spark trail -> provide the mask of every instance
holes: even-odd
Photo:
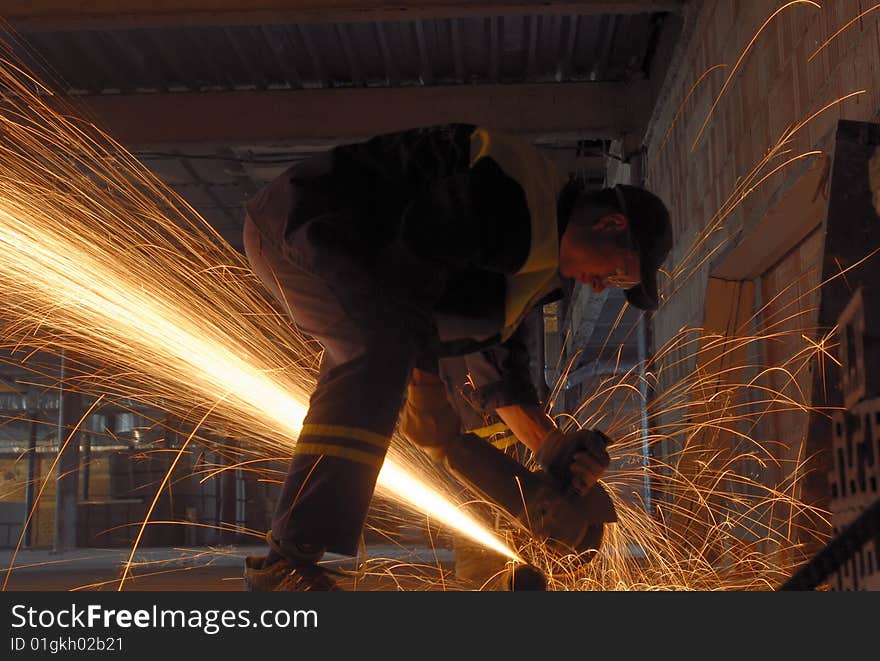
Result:
[[[0,89],[3,93],[0,133],[0,288],[7,303],[4,338],[27,346],[88,356],[88,362],[105,371],[112,365],[117,371],[100,379],[100,387],[125,392],[135,383],[135,396],[187,416],[216,407],[216,415],[244,435],[280,450],[298,436],[319,357],[307,340],[276,312],[242,259],[186,204],[109,137],[78,117],[75,109],[48,105],[57,101],[49,89],[16,66],[9,56],[0,61]],[[439,492],[412,475],[395,457],[388,457],[377,482],[380,490],[514,560],[519,556]],[[90,386],[84,373],[79,385],[87,392]]]
[[[828,513],[801,501],[800,488],[811,459],[798,447],[785,447],[773,435],[787,415],[829,414],[813,408],[803,382],[809,368],[832,357],[833,333],[810,326],[810,294],[823,283],[808,282],[803,293],[782,304],[767,303],[757,313],[763,325],[758,329],[751,319],[725,335],[687,326],[658,348],[651,362],[597,382],[576,411],[559,417],[563,425],[599,426],[616,439],[611,449],[615,462],[605,481],[618,507],[619,524],[608,527],[604,549],[590,564],[527,540],[514,547],[519,555],[549,573],[552,589],[707,590],[772,588],[790,575],[812,542],[823,542],[830,527]],[[298,423],[288,409],[281,421],[260,408],[261,402],[247,403],[208,368],[205,381],[194,380],[187,351],[173,351],[190,333],[223,351],[215,358],[223,365],[259,366],[235,374],[267,384],[294,402],[306,401],[320,356],[269,304],[241,259],[187,206],[118,145],[68,113],[33,112],[31,95],[43,88],[23,72],[9,69],[0,84],[7,93],[3,129],[13,137],[15,169],[3,170],[0,182],[20,196],[14,213],[2,205],[12,220],[34,214],[41,224],[35,236],[18,227],[22,255],[46,234],[64,237],[58,260],[93,261],[122,282],[131,296],[123,307],[137,325],[168,312],[194,321],[157,356],[154,337],[142,337],[80,313],[76,296],[59,296],[55,282],[36,298],[26,268],[15,281],[0,263],[6,298],[15,301],[5,335],[27,347],[76,349],[117,370],[83,368],[82,387],[132,397],[192,420],[216,404],[220,421],[256,441],[253,457],[235,464],[259,472],[259,457],[287,454]],[[708,245],[740,203],[777,172],[819,153],[816,149],[793,150],[793,138],[819,114],[863,92],[855,91],[790,124],[753,168],[741,176],[669,273],[668,298],[721,248]],[[816,2],[786,2],[759,29],[731,69],[700,130],[701,136],[722,101],[733,98],[737,76],[765,26],[786,7],[815,11]],[[410,489],[393,470],[424,461],[405,445],[395,444],[384,471],[402,492]],[[760,355],[762,348],[785,342],[797,348],[786,359],[770,367],[743,355]],[[439,474],[429,480],[439,500],[451,495]],[[652,166],[685,113],[681,103]],[[642,431],[640,407],[646,406],[653,421],[647,439]],[[652,486],[651,512],[640,501],[646,478]],[[137,310],[140,301],[167,301],[167,308]],[[722,64],[709,68],[691,89],[692,94]],[[372,572],[398,573],[376,560]],[[206,479],[229,467],[205,466]],[[99,280],[91,273],[81,285],[88,291]],[[101,306],[118,300],[113,296],[101,296]],[[59,228],[53,219],[74,221]],[[649,402],[643,400],[645,390],[654,392]],[[645,462],[645,445],[654,457]]]

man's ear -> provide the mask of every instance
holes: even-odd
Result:
[[[608,231],[625,231],[628,227],[628,219],[622,213],[616,212],[605,215],[595,222],[593,226],[595,230]]]

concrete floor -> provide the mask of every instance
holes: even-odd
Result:
[[[139,550],[135,556],[135,562],[123,585],[125,591],[242,591],[243,585],[242,577],[244,556],[266,553],[264,546],[226,546],[193,548],[154,548]],[[60,553],[44,550],[22,550],[13,558],[13,550],[3,549],[0,553],[0,581],[10,576],[5,589],[13,591],[54,591],[85,590],[116,591],[131,549],[82,549]],[[366,560],[361,566],[364,571],[346,588],[361,590],[433,590],[453,587],[451,575],[454,556],[450,550],[441,549],[378,546],[367,547]],[[329,566],[351,570],[356,565],[351,558],[329,555],[324,559]]]

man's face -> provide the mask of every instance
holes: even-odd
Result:
[[[563,236],[560,245],[560,255],[559,270],[563,277],[575,279],[592,288],[594,292],[600,292],[609,287],[628,288],[640,283],[640,267],[638,254],[633,248],[629,247],[627,219],[620,212],[610,209],[596,211],[598,219],[591,226],[580,223],[570,223]]]

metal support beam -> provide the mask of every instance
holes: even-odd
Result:
[[[611,293],[611,289],[605,289],[597,294],[587,287],[583,287],[578,290],[578,297],[572,303],[572,313],[568,316],[573,325],[572,332],[571,349],[576,350],[587,346],[591,341],[603,309]]]
[[[58,446],[61,456],[57,464],[57,474],[53,548],[57,553],[76,548],[79,470],[80,456],[79,446],[80,434],[78,430],[73,432],[83,412],[81,394],[67,389],[65,385],[65,361],[62,355],[60,381],[61,387],[59,391]]]
[[[235,543],[239,538],[239,533],[233,529],[237,522],[237,506],[238,472],[229,456],[220,452],[219,457],[221,465],[225,467],[219,475],[219,524],[221,528],[218,533],[220,543]],[[234,440],[227,437],[222,439],[223,445],[232,448],[235,444]]]
[[[25,487],[25,517],[21,524],[25,526],[23,544],[25,548],[31,548],[35,536],[27,520],[36,503],[37,461],[37,440],[39,428],[41,421],[41,414],[38,394],[34,391],[28,392],[27,407],[28,417],[30,418],[29,429],[29,437],[27,459],[27,475]]]
[[[680,12],[686,3],[682,0],[549,0],[539,3],[524,0],[396,0],[253,0],[245,10],[240,0],[91,0],[87,3],[67,0],[0,0],[0,14],[19,32],[29,32],[90,29],[95,30],[222,25],[259,25],[312,22],[394,21],[482,16],[516,16],[533,14],[582,15],[649,13],[654,12]]]
[[[646,80],[629,83],[589,83],[419,87],[408,88],[320,89],[289,91],[253,91],[181,94],[108,95],[73,97],[65,101],[85,105],[72,111],[83,116],[96,118],[101,127],[128,147],[164,144],[202,143],[223,145],[287,141],[330,141],[367,136],[407,128],[459,121],[491,126],[535,138],[564,135],[576,139],[603,138],[642,133],[651,109]]]
[[[88,423],[88,429],[82,433],[82,443],[83,449],[82,453],[81,474],[82,486],[81,493],[83,502],[88,502],[90,499],[90,487],[91,465],[93,454],[93,444],[97,436],[97,432],[103,431],[99,429],[100,417],[96,415],[91,415]],[[99,446],[96,450],[99,454],[103,449]]]

